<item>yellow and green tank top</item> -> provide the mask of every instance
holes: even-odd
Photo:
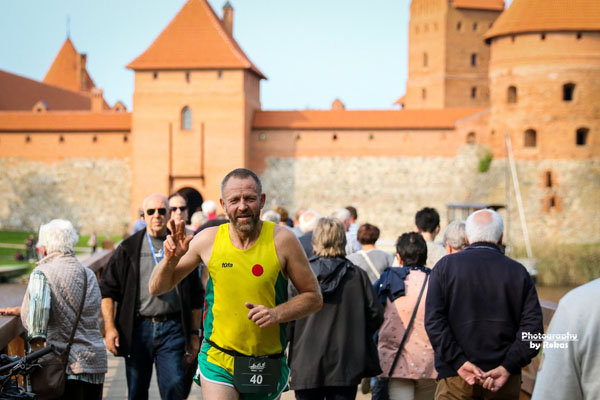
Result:
[[[287,297],[287,282],[282,273],[273,238],[275,223],[263,221],[260,236],[250,249],[241,250],[234,247],[229,236],[229,224],[220,225],[215,240],[210,260],[207,265],[209,276],[206,289],[204,323],[204,336],[218,346],[228,350],[233,350],[246,355],[260,356],[280,353],[284,350],[286,342],[285,324],[261,328],[246,317],[250,310],[245,306],[246,302],[271,308],[286,301]],[[234,358],[210,346],[207,352],[208,361],[217,364],[232,373]],[[209,344],[204,342],[203,348]]]

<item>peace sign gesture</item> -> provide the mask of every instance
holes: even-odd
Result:
[[[168,235],[164,243],[165,258],[167,261],[173,258],[179,259],[188,251],[190,242],[193,238],[192,234],[186,236],[185,221],[182,220],[176,223],[173,219],[168,222],[169,231],[170,229],[172,235]]]

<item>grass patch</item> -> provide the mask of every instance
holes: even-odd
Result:
[[[533,253],[536,260],[536,268],[538,271],[537,283],[548,286],[563,286],[580,285],[600,277],[600,243],[592,243],[590,244],[566,244],[554,246],[534,246]],[[516,248],[512,256],[516,258],[519,257],[525,257],[526,253],[524,248]]]

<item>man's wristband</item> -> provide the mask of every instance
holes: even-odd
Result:
[[[202,330],[200,329],[192,329],[191,331],[191,335],[203,336],[202,335]]]

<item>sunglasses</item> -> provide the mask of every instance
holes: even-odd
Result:
[[[178,211],[178,210],[182,212],[186,211],[187,207],[188,206],[182,206],[180,207],[169,207],[174,211]]]
[[[157,210],[158,212],[158,214],[163,216],[166,215],[167,211],[167,209],[165,208],[159,208],[157,209],[147,209],[146,211],[147,215],[152,216]]]

